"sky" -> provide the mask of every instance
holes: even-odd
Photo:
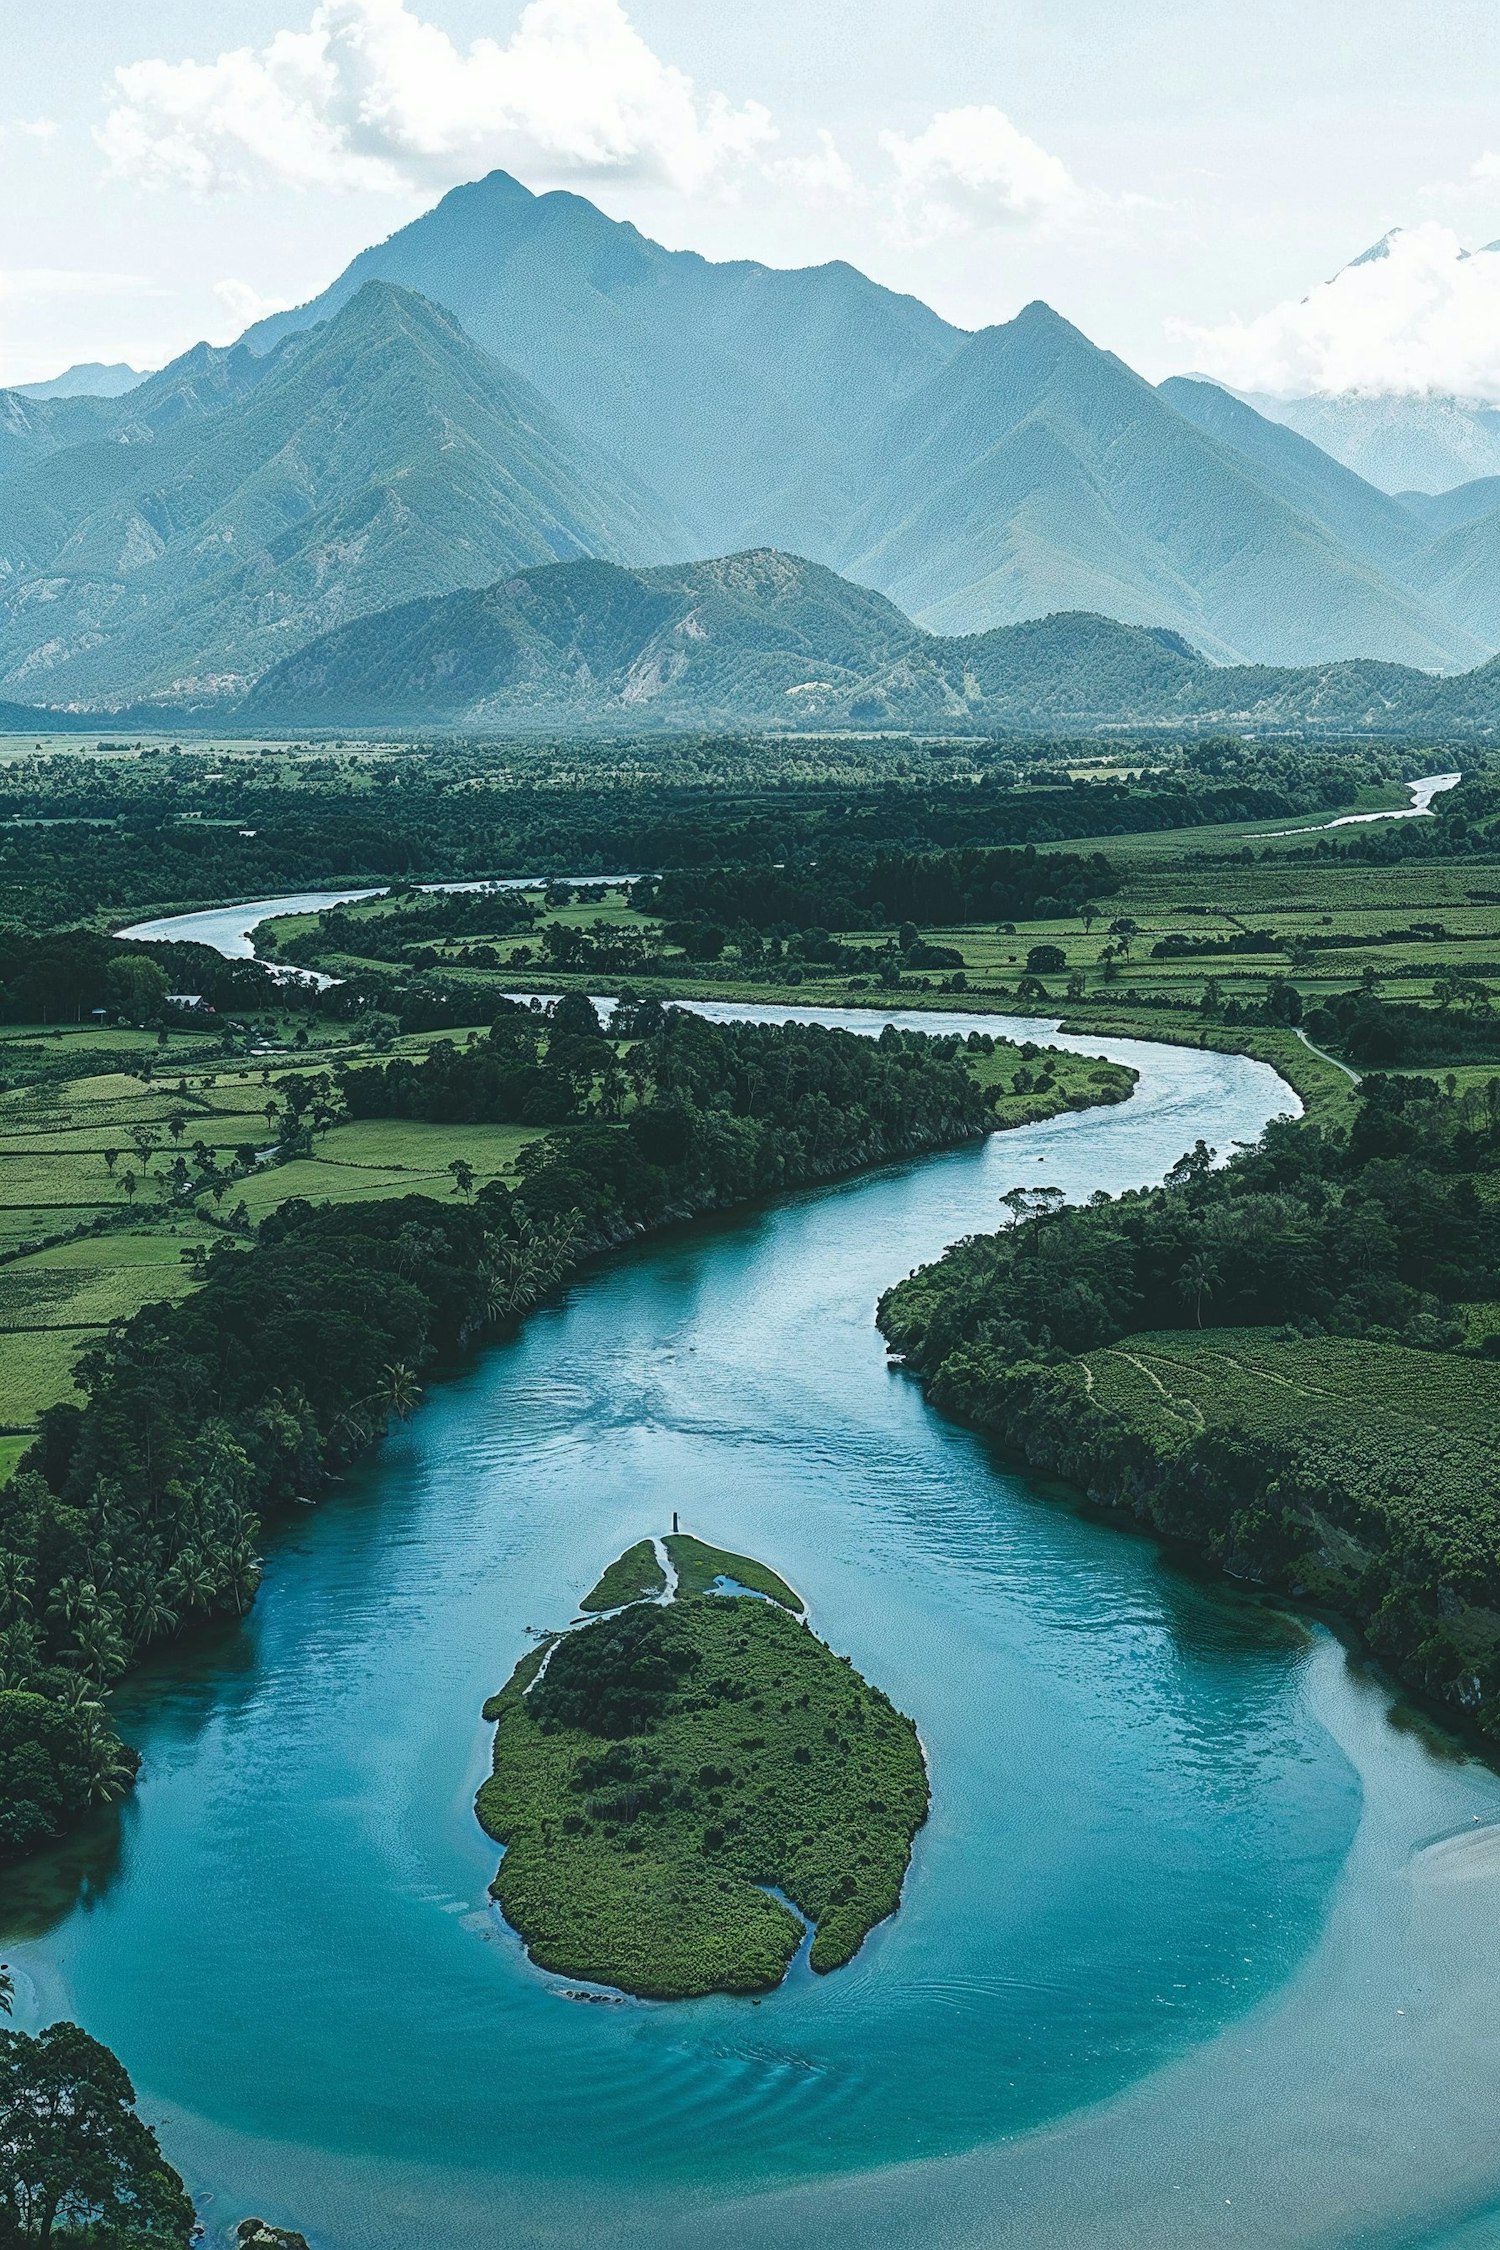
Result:
[[[1500,13],[1495,0],[1193,0],[1046,0],[735,0],[316,0],[0,0],[0,384],[41,380],[82,359],[155,366],[202,337],[225,343],[262,312],[312,296],[360,249],[430,207],[447,188],[501,164],[536,190],[569,187],[672,247],[793,266],[841,256],[969,328],[1005,319],[1039,296],[1150,377],[1199,368],[1248,391],[1441,390],[1500,400],[1500,258],[1468,255],[1500,237]],[[1389,236],[1383,256],[1350,263]]]

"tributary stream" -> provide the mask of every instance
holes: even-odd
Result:
[[[1007,1188],[1051,1183],[1074,1198],[1154,1180],[1200,1135],[1223,1153],[1291,1102],[1264,1065],[1189,1049],[1075,1039],[1138,1065],[1136,1097],[650,1243],[602,1264],[429,1399],[331,1500],[271,1530],[264,1588],[245,1626],[175,1652],[133,1678],[120,1700],[123,1729],[145,1754],[141,1788],[108,1831],[8,1880],[0,1904],[22,2024],[68,2012],[120,2052],[203,2206],[210,2241],[249,2210],[302,2227],[322,2250],[645,2250],[653,2246],[1080,2246],[1327,2245],[1488,2244],[1482,2212],[1500,2179],[1500,1780],[1419,1725],[1331,1634],[1172,1561],[1001,1464],[888,1364],[871,1316],[879,1289],[965,1232],[994,1225]],[[845,1970],[818,1980],[803,1966],[763,2002],[587,2003],[533,1968],[485,1898],[495,1856],[470,1813],[490,1744],[479,1710],[538,1627],[561,1624],[604,1563],[678,1512],[684,1529],[768,1559],[808,1596],[815,1628],[917,1720],[934,1796],[900,1909]]]

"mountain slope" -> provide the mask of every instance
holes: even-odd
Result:
[[[1158,723],[1399,731],[1420,726],[1491,727],[1500,716],[1500,663],[1448,680],[1387,663],[1341,663],[1293,669],[1210,665],[1176,633],[1068,613],[964,637],[924,634],[887,601],[815,564],[767,550],[699,564],[632,571],[592,560],[531,571],[482,590],[419,601],[348,625],[285,660],[259,681],[237,714],[241,724],[271,727],[549,727],[754,726],[780,730],[845,726],[1080,731]]]
[[[711,711],[729,718],[774,711],[790,724],[806,702],[849,693],[920,638],[907,618],[883,598],[817,565],[770,550],[699,563],[630,571],[592,560],[537,570],[482,590],[418,602],[344,628],[288,659],[257,685],[244,707],[251,719],[290,711],[360,713],[365,721],[429,719],[436,713],[462,713],[467,720],[594,717],[609,709],[647,719]]]
[[[1169,625],[1219,656],[1302,662],[1370,654],[1439,666],[1472,661],[1489,650],[1441,620],[1272,489],[1244,460],[1191,422],[1113,355],[1100,351],[1050,308],[1036,302],[1010,322],[972,337],[935,376],[896,407],[846,465],[846,489],[862,495],[833,555],[837,566],[878,587],[932,630],[974,630],[1063,607],[1099,608],[1125,621]]]
[[[1267,418],[1234,394],[1208,381],[1176,376],[1158,385],[1158,393],[1184,416],[1247,463],[1261,483],[1356,554],[1384,569],[1398,564],[1425,540],[1424,527],[1401,501],[1369,483],[1288,426]]]
[[[329,314],[372,277],[414,289],[450,310],[476,341],[529,379],[559,411],[665,498],[690,530],[683,546],[724,544],[760,532],[772,493],[809,475],[833,445],[939,367],[963,338],[925,306],[881,287],[845,264],[782,272],[750,262],[715,263],[690,252],[666,250],[576,195],[559,192],[536,196],[507,174],[499,171],[450,192],[434,210],[361,255],[317,300],[252,327],[244,341],[260,351]]]
[[[487,582],[514,568],[589,553],[647,558],[681,550],[686,535],[660,503],[583,438],[566,429],[528,384],[479,350],[446,313],[407,292],[371,283],[319,329],[289,339],[273,354],[192,355],[118,404],[125,420],[115,442],[72,449],[9,484],[0,518],[0,683],[63,701],[230,691],[318,632],[413,593]]]
[[[1240,392],[1240,397],[1264,416],[1293,429],[1372,484],[1393,494],[1410,490],[1440,493],[1466,482],[1500,473],[1500,409],[1482,402],[1430,394],[1343,393],[1292,398]]]
[[[112,411],[107,401],[90,397],[36,398],[23,390],[0,390],[0,483],[15,476],[62,449],[87,442],[108,428]]]
[[[1457,522],[1433,541],[1407,567],[1408,581],[1416,591],[1489,646],[1500,646],[1500,502],[1493,510],[1476,518]]]
[[[1408,490],[1394,496],[1425,529],[1429,540],[1458,525],[1473,522],[1500,509],[1500,474],[1472,480],[1439,493]]]

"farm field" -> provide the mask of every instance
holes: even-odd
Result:
[[[0,1035],[0,1479],[16,1464],[47,1406],[73,1396],[75,1358],[114,1321],[194,1288],[199,1260],[217,1243],[247,1240],[254,1225],[289,1197],[336,1201],[457,1192],[449,1167],[458,1158],[472,1169],[472,1191],[513,1170],[518,1150],[540,1137],[539,1129],[483,1124],[462,1127],[393,1120],[333,1123],[312,1132],[311,1155],[277,1156],[288,1078],[318,1078],[333,1060],[366,1061],[372,1052],[345,1031],[320,1027],[304,1047],[280,1026],[257,1051],[228,1054],[204,1035],[133,1033],[125,1029],[22,1027]],[[440,1033],[399,1040],[388,1051],[420,1056]]]
[[[1213,1427],[1279,1434],[1318,1423],[1341,1436],[1368,1435],[1376,1424],[1405,1430],[1424,1443],[1474,1445],[1490,1465],[1491,1476],[1500,1470],[1500,1363],[1364,1340],[1323,1336],[1305,1341],[1262,1329],[1208,1329],[1201,1332],[1167,1331],[1136,1335],[1083,1356],[1093,1397],[1146,1430],[1168,1423],[1196,1432]]]
[[[903,1005],[962,1008],[993,1000],[1042,1012],[1161,1009],[1196,1011],[1211,980],[1220,997],[1259,1002],[1276,979],[1293,979],[1308,1006],[1371,979],[1384,1000],[1431,1002],[1446,980],[1500,981],[1500,855],[1381,866],[1328,859],[1277,836],[1278,858],[1239,860],[1238,830],[1194,830],[1080,841],[1074,848],[1105,849],[1124,877],[1121,889],[1096,902],[1090,914],[1023,922],[925,926],[922,937],[962,958],[964,987],[957,998],[940,972],[902,972]],[[811,1003],[849,1002],[878,989],[878,956],[893,934],[888,927],[840,931],[843,946],[868,950],[868,964],[796,962],[747,976],[731,943],[718,961],[694,963],[618,892],[544,909],[546,922],[597,933],[616,930],[653,938],[663,972],[561,972],[533,933],[500,930],[418,948],[454,978],[482,992],[617,984],[624,973],[638,990],[766,999],[776,990]],[[314,930],[311,916],[273,924],[278,951],[292,956]],[[355,974],[392,966],[353,952],[318,957],[335,974]],[[348,910],[347,926],[389,921],[393,904],[383,899]],[[1041,946],[1061,952],[1064,967],[1029,971],[1027,954]],[[497,957],[494,968],[474,965],[472,950],[488,943]]]
[[[1418,1578],[1426,1567],[1417,1558],[1440,1555],[1443,1575],[1459,1582],[1472,1575],[1479,1602],[1461,1628],[1474,1642],[1500,1645],[1494,1558],[1500,1535],[1500,1361],[1329,1336],[1303,1340],[1258,1329],[1141,1334],[1084,1356],[1080,1363],[1094,1401],[1124,1418],[1158,1456],[1203,1437],[1231,1442],[1231,1459],[1256,1462],[1257,1506],[1272,1516],[1291,1509],[1314,1536],[1298,1575],[1314,1586],[1326,1572],[1330,1589],[1361,1572],[1361,1554],[1389,1550],[1408,1555]],[[1494,1308],[1473,1307],[1478,1328]]]

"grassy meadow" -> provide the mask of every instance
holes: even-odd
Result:
[[[0,1479],[15,1465],[46,1406],[74,1395],[73,1366],[79,1350],[149,1302],[179,1297],[196,1285],[198,1262],[215,1243],[247,1240],[253,1226],[290,1197],[341,1204],[410,1194],[453,1195],[455,1159],[469,1164],[474,1192],[492,1179],[512,1174],[519,1149],[543,1136],[536,1128],[488,1124],[450,1126],[395,1119],[335,1122],[311,1134],[311,1154],[283,1158],[278,1143],[287,1079],[318,1077],[336,1061],[359,1062],[372,1052],[342,1030],[318,1030],[306,1046],[293,1044],[290,1026],[278,1024],[250,1054],[227,1054],[207,1035],[174,1033],[165,1040],[125,1029],[6,1027],[0,1042]],[[421,1055],[433,1035],[398,1040],[391,1052]]]

